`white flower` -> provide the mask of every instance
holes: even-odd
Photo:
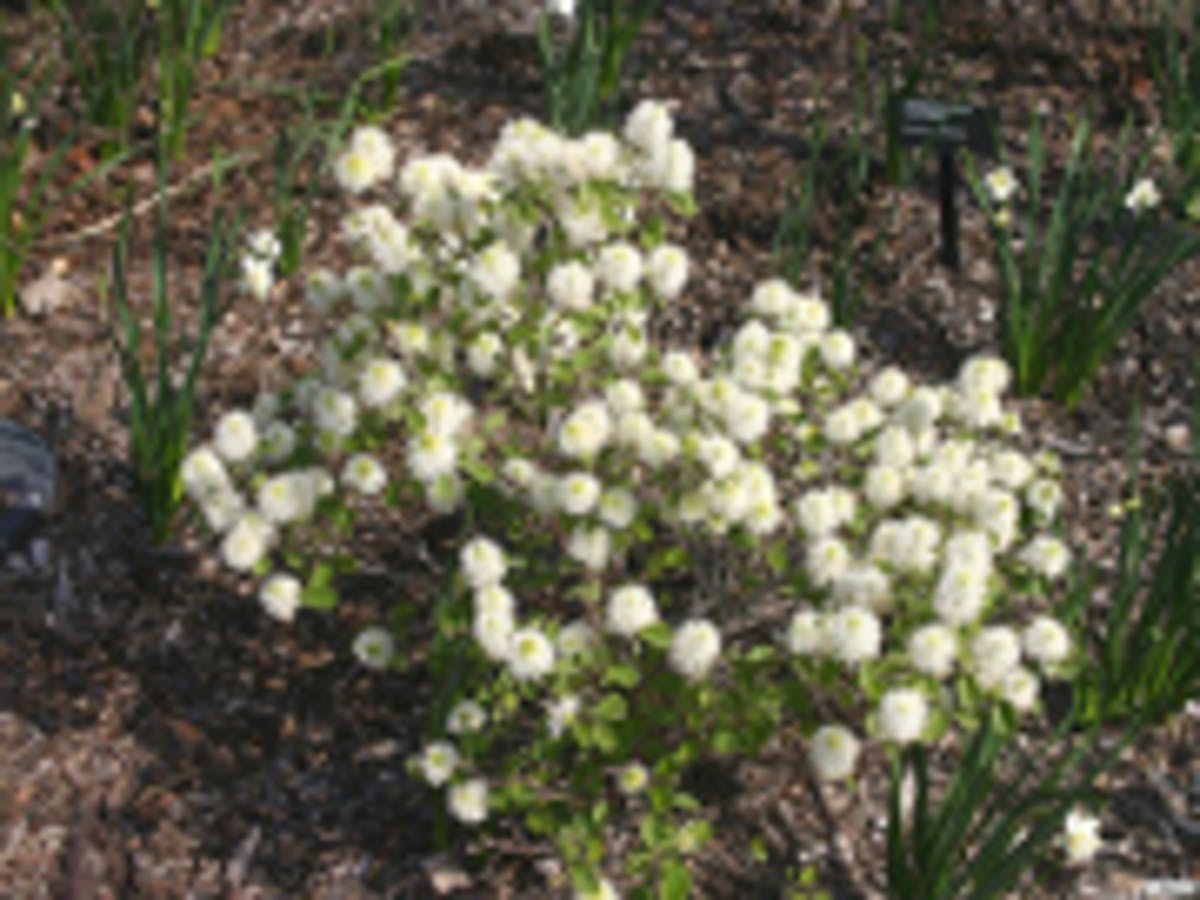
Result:
[[[296,436],[294,428],[282,421],[275,421],[267,424],[262,432],[261,447],[264,458],[268,463],[275,464],[281,463],[291,455],[296,445]]]
[[[1008,387],[1011,381],[1011,370],[1006,362],[998,357],[986,355],[977,355],[966,360],[961,367],[958,376],[958,386],[965,396],[971,397],[1002,394]]]
[[[1017,182],[1010,167],[1004,166],[990,172],[985,178],[985,186],[989,196],[994,203],[1001,204],[1006,203],[1017,190]]]
[[[452,438],[438,432],[426,429],[415,434],[409,441],[407,452],[408,466],[414,477],[423,482],[430,482],[442,476],[453,474],[457,463],[458,449]]]
[[[1142,178],[1136,182],[1125,197],[1125,205],[1127,209],[1135,213],[1140,213],[1158,206],[1161,201],[1161,195],[1153,180],[1149,178]]]
[[[244,290],[257,300],[262,301],[267,299],[274,284],[273,262],[253,255],[249,255],[242,258],[241,263],[241,285]]]
[[[971,643],[972,667],[977,683],[986,690],[999,688],[1005,676],[1019,664],[1021,649],[1020,641],[1015,631],[1007,626],[989,626],[980,630]]]
[[[691,385],[697,381],[699,374],[695,361],[688,353],[681,351],[672,351],[663,356],[662,363],[663,372],[672,383],[678,385]]]
[[[1084,864],[1091,861],[1102,846],[1102,839],[1100,835],[1100,819],[1074,809],[1067,814],[1064,825],[1063,842],[1068,862],[1074,865]]]
[[[613,884],[607,878],[598,878],[596,889],[588,891],[577,891],[575,895],[575,900],[620,900],[620,896]]]
[[[587,515],[596,505],[601,495],[601,484],[591,473],[577,472],[566,476],[559,483],[559,502],[563,511],[570,515],[577,516]]]
[[[506,660],[511,649],[511,639],[515,626],[512,614],[498,611],[477,611],[473,621],[473,634],[482,651],[489,659],[499,662]]]
[[[818,778],[824,781],[833,781],[845,779],[851,775],[860,749],[859,741],[850,730],[840,725],[827,725],[819,729],[810,739],[809,758]]]
[[[466,824],[480,824],[487,818],[488,808],[488,790],[486,782],[477,778],[452,786],[448,792],[448,809],[455,818]]]
[[[257,429],[253,417],[243,410],[234,410],[223,415],[216,427],[214,439],[216,451],[227,461],[236,463],[248,460],[254,453],[258,445]]]
[[[1022,632],[1022,645],[1026,656],[1044,666],[1054,666],[1065,661],[1070,652],[1071,642],[1066,628],[1057,620],[1043,615],[1035,618]]]
[[[876,465],[867,469],[864,486],[864,493],[869,504],[876,509],[884,510],[894,507],[904,499],[907,488],[907,480],[901,470],[887,465]]]
[[[473,539],[464,546],[460,552],[460,565],[467,582],[477,591],[497,585],[503,580],[507,570],[507,561],[504,553],[500,546],[490,539],[482,536]]]
[[[824,653],[828,648],[828,631],[825,618],[820,612],[805,608],[795,612],[790,622],[785,639],[788,650],[795,655],[808,656]]]
[[[487,714],[483,707],[475,701],[470,699],[460,701],[451,709],[447,717],[446,729],[451,734],[466,734],[478,732],[487,724]]]
[[[240,493],[232,489],[226,489],[205,495],[201,500],[201,510],[210,529],[217,533],[224,533],[234,526],[246,512],[245,500]]]
[[[368,361],[359,376],[359,395],[366,407],[377,408],[387,406],[403,391],[407,384],[407,379],[403,370],[397,361],[386,358],[379,358]]]
[[[1028,669],[1019,665],[1008,671],[1002,678],[999,687],[1001,695],[1019,712],[1028,712],[1033,710],[1038,700],[1040,684],[1037,676]]]
[[[361,664],[371,669],[380,670],[387,668],[393,658],[395,650],[394,641],[390,632],[381,627],[374,626],[364,629],[355,639],[352,646],[352,651]]]
[[[832,597],[841,604],[862,606],[877,612],[885,612],[891,605],[891,593],[888,578],[878,567],[868,564],[853,564],[836,577],[832,586]]]
[[[806,556],[806,571],[813,583],[820,588],[830,585],[850,564],[851,556],[845,544],[837,538],[825,537],[808,544]]]
[[[651,252],[646,265],[646,277],[651,287],[658,296],[668,300],[673,300],[680,294],[687,280],[688,274],[688,256],[682,248],[672,245],[662,245]]]
[[[543,678],[553,670],[555,662],[554,647],[545,634],[534,628],[526,628],[513,632],[510,639],[510,649],[507,657],[510,671],[517,680],[537,680]]]
[[[988,571],[985,567],[965,561],[950,562],[943,571],[935,588],[933,602],[935,611],[942,620],[951,625],[964,625],[975,621],[981,614],[988,595]]]
[[[644,765],[635,762],[627,764],[620,769],[617,775],[617,782],[619,790],[626,795],[634,795],[644,791],[649,782],[649,772]]]
[[[919,740],[924,732],[928,716],[928,704],[921,691],[911,688],[897,688],[888,691],[881,700],[877,715],[877,725],[880,739],[902,743],[908,743]]]
[[[334,160],[334,176],[341,187],[353,194],[361,193],[380,181],[391,177],[394,169],[395,150],[387,136],[378,128],[371,126],[357,128],[352,136],[348,148]]]
[[[884,369],[874,376],[869,385],[868,391],[873,400],[882,407],[891,409],[903,401],[909,390],[910,384],[908,376],[900,369],[893,366]]]
[[[317,395],[313,409],[314,421],[319,429],[339,437],[347,437],[353,433],[357,423],[357,404],[353,396],[332,388],[323,388]]]
[[[716,662],[721,650],[721,636],[717,628],[708,620],[692,620],[681,625],[674,633],[669,651],[669,662],[676,672],[689,679],[696,680],[704,677]]]
[[[456,394],[446,391],[437,391],[424,397],[418,406],[427,429],[449,436],[455,435],[466,426],[473,414],[473,409],[470,403]]]
[[[563,627],[557,635],[556,645],[559,655],[565,658],[569,658],[583,654],[594,645],[597,636],[593,628],[584,619],[579,619]]]
[[[1028,485],[1024,495],[1027,505],[1032,509],[1044,520],[1050,520],[1055,516],[1062,502],[1062,490],[1057,482],[1045,478],[1035,480]]]
[[[605,528],[579,525],[571,533],[567,546],[567,554],[586,568],[595,572],[602,571],[607,565],[611,549],[611,541],[609,533]]]
[[[581,705],[581,701],[577,695],[571,694],[559,698],[546,704],[547,722],[547,729],[552,738],[556,739],[562,736],[567,728],[576,721]]]
[[[857,352],[852,338],[845,331],[830,331],[821,336],[818,347],[822,359],[826,366],[832,370],[839,371],[847,368],[853,364]]]
[[[472,282],[481,293],[494,299],[503,300],[511,294],[519,282],[520,276],[520,260],[504,242],[496,241],[478,254],[469,269],[469,276]]]
[[[254,568],[264,557],[269,547],[274,534],[271,524],[255,513],[245,513],[226,535],[221,546],[221,554],[226,565],[234,570],[246,572]]]
[[[263,582],[258,595],[261,604],[268,614],[279,621],[290,623],[294,620],[295,615],[301,604],[301,585],[297,577],[284,573],[277,573],[272,575]]]
[[[1056,579],[1064,575],[1070,563],[1070,552],[1062,541],[1048,535],[1038,535],[1020,552],[1020,560],[1033,571],[1047,578]]]
[[[832,654],[841,661],[851,665],[879,657],[882,638],[882,631],[879,620],[873,612],[862,607],[850,606],[839,610],[831,615],[828,626]]]
[[[665,103],[647,99],[640,102],[629,115],[626,120],[623,133],[625,140],[647,155],[652,157],[665,152],[673,136],[674,125],[670,111]]]
[[[600,250],[597,260],[597,272],[601,280],[613,293],[629,293],[635,290],[643,272],[643,262],[639,250],[634,246],[626,242],[618,242],[606,246]]]
[[[638,585],[624,585],[611,593],[606,612],[606,627],[608,631],[619,636],[632,637],[644,628],[658,622],[658,612],[652,595],[645,587]]]
[[[180,470],[182,482],[187,492],[194,500],[201,501],[208,497],[229,491],[231,486],[229,476],[219,456],[207,445],[203,445],[191,451],[184,459]]]
[[[939,679],[947,677],[953,669],[958,650],[957,638],[954,631],[942,624],[929,624],[918,629],[909,637],[908,652],[910,662],[916,670]]]
[[[483,378],[491,377],[496,370],[498,357],[503,348],[503,344],[499,335],[494,332],[484,332],[476,337],[469,346],[467,350],[467,364],[471,371],[476,375]]]
[[[459,509],[464,497],[464,489],[462,481],[454,472],[440,475],[424,484],[426,502],[433,511],[442,514],[447,514]]]
[[[386,486],[388,479],[386,471],[381,463],[373,455],[361,453],[348,458],[342,473],[342,480],[345,485],[368,497],[380,492]]]
[[[606,404],[599,401],[588,401],[576,408],[563,422],[558,431],[557,440],[558,449],[566,456],[579,459],[589,459],[595,456],[611,438],[613,430],[612,418]]]
[[[432,786],[437,787],[446,783],[450,778],[459,762],[459,755],[454,745],[447,741],[436,741],[426,746],[419,760],[419,766],[427,782]]]
[[[601,520],[610,527],[618,531],[627,527],[631,524],[637,512],[637,501],[631,492],[623,488],[610,488],[604,492],[601,498],[598,513]]]

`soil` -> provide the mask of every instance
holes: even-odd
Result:
[[[405,773],[405,760],[420,747],[431,686],[420,663],[380,676],[358,667],[347,650],[356,631],[380,612],[383,592],[428,590],[440,545],[437,531],[410,524],[388,562],[329,615],[304,615],[289,629],[266,618],[243,586],[220,573],[193,525],[182,522],[174,545],[153,548],[131,492],[125,428],[128,400],[113,351],[105,289],[123,196],[152,197],[154,171],[143,143],[113,171],[56,205],[23,275],[67,280],[58,308],[0,322],[0,413],[38,431],[55,449],[63,475],[59,508],[32,546],[0,568],[0,894],[11,897],[559,897],[551,849],[515,831],[482,840],[459,834],[453,856],[439,846],[431,793]],[[678,231],[695,260],[689,299],[664,326],[678,342],[711,346],[737,317],[752,285],[772,271],[772,242],[791,184],[809,156],[809,121],[820,110],[843,141],[855,102],[858,43],[863,40],[873,92],[887,66],[912,54],[915,25],[892,26],[883,3],[675,0],[663,2],[635,48],[630,95],[674,98],[680,130],[697,150],[699,214]],[[364,25],[371,4],[354,0],[245,0],[233,9],[219,54],[202,65],[186,153],[172,165],[169,243],[180,317],[192,321],[204,244],[215,209],[244,208],[252,225],[269,225],[271,141],[300,111],[292,96],[306,85],[337,99],[372,62]],[[1159,121],[1146,47],[1153,3],[1068,2],[952,4],[931,58],[930,94],[978,98],[996,113],[1009,155],[1019,156],[1030,116],[1041,114],[1052,158],[1063,159],[1074,113],[1093,109],[1102,141],[1111,143],[1128,113],[1142,134]],[[1106,512],[1121,496],[1131,420],[1140,423],[1144,484],[1188,463],[1179,428],[1194,428],[1200,325],[1200,266],[1193,262],[1169,276],[1074,412],[1039,397],[1019,402],[1030,446],[1051,446],[1063,455],[1073,545],[1108,573],[1117,525]],[[838,897],[879,897],[887,778],[883,759],[869,759],[855,789],[818,787],[806,774],[799,742],[779,740],[762,758],[705,774],[719,813],[718,837],[696,865],[700,896],[782,897],[792,871],[814,865],[818,883]],[[930,380],[949,377],[968,354],[996,346],[995,274],[981,216],[961,195],[961,270],[938,263],[937,177],[928,164],[903,188],[873,177],[856,234],[862,302],[853,326],[870,364],[896,360]],[[440,149],[478,162],[507,119],[541,112],[532,2],[425,2],[395,103],[381,118],[403,157]],[[1105,851],[1083,872],[1048,872],[1024,896],[1136,896],[1149,879],[1183,879],[1200,893],[1200,787],[1200,709],[1194,708],[1131,748],[1103,784]],[[295,285],[283,285],[265,307],[240,298],[221,319],[202,379],[197,430],[206,434],[219,411],[284,382],[308,363],[305,338],[314,330]],[[41,157],[68,134],[73,143],[61,181],[100,165],[99,137],[77,125],[78,97],[65,79],[38,113]],[[319,187],[305,264],[337,263],[335,192]],[[58,53],[45,12],[24,11],[0,20],[20,48],[12,58]],[[140,204],[133,256],[134,296],[147,295],[151,204]],[[249,158],[216,186],[211,166],[218,153]],[[814,270],[828,272],[829,223],[821,220]],[[137,116],[142,136],[155,115],[148,100]],[[888,223],[876,252],[866,248]]]

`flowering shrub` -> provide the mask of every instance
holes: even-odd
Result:
[[[506,814],[556,841],[579,892],[614,895],[601,871],[615,867],[671,896],[687,896],[690,875],[682,860],[709,835],[704,808],[685,788],[692,764],[708,755],[753,753],[786,728],[806,734],[810,766],[822,780],[850,779],[866,745],[907,746],[974,723],[995,702],[1032,715],[1042,676],[1073,665],[1072,638],[1040,601],[1070,565],[1068,550],[1052,533],[1061,498],[1053,458],[1014,449],[1019,420],[1002,402],[1010,370],[997,358],[971,358],[949,386],[920,386],[899,368],[865,372],[850,334],[832,328],[826,303],[771,280],[754,288],[746,320],[728,346],[706,359],[655,340],[655,309],[676,301],[688,282],[689,256],[667,238],[666,211],[689,211],[695,159],[662,103],[645,101],[630,114],[619,137],[599,132],[568,140],[527,119],[506,126],[484,167],[472,168],[444,154],[412,160],[395,172],[395,152],[381,131],[359,132],[333,170],[345,189],[367,200],[344,218],[341,229],[364,262],[342,274],[320,269],[307,277],[307,299],[331,324],[318,372],[219,421],[212,443],[195,448],[182,467],[185,483],[233,570],[259,577],[265,611],[286,622],[303,606],[332,606],[341,548],[335,533],[384,504],[459,514],[461,547],[438,607],[434,675],[444,679],[445,716],[412,770],[444,795],[450,815],[469,826]],[[397,649],[393,635],[379,626],[360,634],[353,650],[366,666],[385,667]],[[639,842],[609,860],[615,828],[634,822]]]

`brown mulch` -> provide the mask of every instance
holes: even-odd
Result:
[[[279,627],[213,564],[189,527],[174,548],[150,550],[125,468],[124,395],[100,298],[125,187],[148,197],[154,172],[143,154],[57,209],[25,273],[29,281],[56,265],[81,290],[52,314],[0,322],[0,412],[41,432],[58,453],[64,480],[60,509],[34,550],[0,569],[0,895],[16,897],[431,897],[555,896],[549,849],[508,833],[471,859],[444,856],[434,796],[403,767],[423,738],[430,686],[419,664],[380,677],[356,666],[346,651],[357,628],[380,613],[395,591],[427,592],[426,549],[438,535],[410,529],[387,575],[363,580],[335,613]],[[661,3],[637,50],[638,94],[677,99],[679,128],[697,149],[699,215],[678,232],[695,260],[688,305],[669,325],[678,340],[706,344],[719,338],[756,281],[770,273],[773,232],[807,152],[808,119],[817,108],[842,125],[852,108],[856,40],[865,39],[875,73],[905,53],[912,36],[889,29],[881,4],[859,2],[842,18],[835,2],[676,0]],[[311,84],[336,97],[369,63],[359,39],[365,2],[248,0],[232,16],[219,57],[206,63],[187,155],[173,168],[170,232],[175,285],[189,299],[214,209],[244,204],[253,225],[269,225],[270,140],[298,109],[280,89]],[[1014,154],[1033,109],[1045,112],[1052,155],[1065,147],[1068,115],[1093,104],[1110,139],[1127,110],[1143,125],[1155,121],[1143,26],[1131,4],[1068,3],[964,4],[952,12],[931,73],[933,89],[950,95],[970,82],[998,114]],[[1116,525],[1105,512],[1120,496],[1130,417],[1139,414],[1148,483],[1184,462],[1167,431],[1192,419],[1200,338],[1200,268],[1193,263],[1168,279],[1075,413],[1038,399],[1021,403],[1030,445],[1049,445],[1063,454],[1073,543],[1103,567],[1109,566]],[[811,865],[834,896],[880,896],[886,774],[882,759],[869,759],[856,788],[816,788],[804,772],[801,748],[781,740],[759,760],[709,774],[721,827],[696,870],[706,897],[780,897],[793,871]],[[906,189],[878,185],[867,199],[867,223],[892,221],[879,260],[861,274],[864,304],[854,328],[872,361],[895,360],[931,379],[948,377],[969,353],[995,345],[994,277],[979,216],[963,205],[962,272],[948,273],[937,262],[936,190],[931,170]],[[427,2],[395,109],[385,120],[402,156],[439,149],[479,161],[506,119],[541,110],[529,0],[498,3]],[[1041,896],[1132,896],[1145,878],[1200,878],[1196,851],[1173,822],[1200,816],[1200,722],[1194,713],[1156,731],[1125,756],[1104,785],[1106,851],[1082,875],[1048,873]],[[265,310],[240,299],[220,324],[204,376],[197,429],[203,434],[221,409],[283,382],[305,362],[305,339],[314,329],[294,288],[284,288]],[[336,196],[321,190],[305,262],[335,260]],[[216,193],[204,169],[217,150],[256,155]],[[0,21],[36,53],[46,39],[41,18],[17,16]],[[61,91],[40,126],[46,138],[68,130],[72,98]],[[148,284],[148,227],[135,246],[135,285]],[[86,138],[72,157],[81,171],[97,161]]]

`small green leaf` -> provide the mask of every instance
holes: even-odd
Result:
[[[593,710],[594,714],[603,721],[621,721],[628,715],[628,705],[624,697],[613,692],[605,695]]]
[[[657,622],[642,629],[639,633],[640,637],[648,644],[658,649],[665,650],[670,646],[672,639],[672,631],[669,625],[663,622]]]
[[[635,666],[628,664],[617,664],[608,668],[605,673],[605,681],[627,689],[635,687],[641,681],[641,674]]]

